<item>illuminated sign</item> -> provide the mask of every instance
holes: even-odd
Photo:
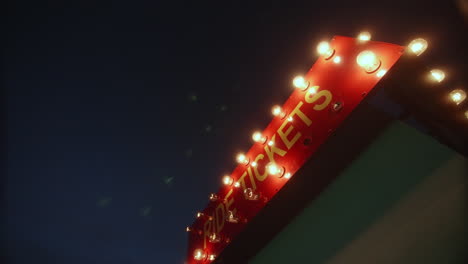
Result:
[[[355,38],[337,36],[329,43],[320,43],[317,50],[321,56],[304,77],[296,77],[292,83],[297,87],[285,103],[272,109],[274,118],[264,131],[256,133],[252,136],[254,143],[251,149],[237,157],[238,165],[231,174],[223,178],[223,187],[216,193],[211,195],[209,204],[204,210],[198,213],[196,221],[188,228],[189,240],[187,263],[211,263],[249,222],[308,160],[312,163],[314,153],[340,125],[343,121],[369,93],[405,51],[404,47],[388,43],[369,41],[366,36]]]

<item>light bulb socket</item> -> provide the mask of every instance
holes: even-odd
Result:
[[[331,51],[329,55],[327,57],[327,54],[325,54],[323,55],[325,60],[330,60],[335,54],[335,49],[331,49]]]
[[[221,241],[221,239],[220,235],[216,234],[217,233],[213,233],[209,235],[209,242],[212,243],[217,243]]]
[[[279,172],[277,174],[278,177],[281,178],[285,175],[285,168],[281,166],[279,166]]]
[[[343,103],[341,102],[337,102],[333,103],[332,107],[332,111],[334,112],[338,112],[342,110],[343,106]]]
[[[372,71],[365,71],[370,74],[377,72],[380,68],[382,64],[381,60],[379,58],[379,62],[378,65],[376,69]]]
[[[212,195],[211,193],[209,197],[210,201],[212,201],[213,202],[218,200],[219,198],[217,194],[212,193]]]
[[[307,84],[306,86],[302,88],[297,88],[303,91],[305,91],[310,87],[310,83],[311,82],[307,81],[306,80]]]
[[[244,191],[244,198],[247,200],[251,201],[255,201],[259,199],[259,195],[256,193],[250,188],[246,188]]]
[[[237,223],[239,222],[239,218],[235,216],[233,211],[229,210],[226,215],[226,221],[230,223]]]

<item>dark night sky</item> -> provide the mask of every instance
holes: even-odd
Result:
[[[342,5],[339,1],[303,2],[275,0],[261,3],[239,2],[127,1],[100,3],[85,1],[75,4],[45,4],[16,1],[9,6],[3,56],[4,80],[7,102],[7,145],[6,210],[7,254],[9,263],[159,263],[183,263],[187,241],[184,228],[192,222],[196,211],[204,207],[209,193],[217,190],[221,175],[234,169],[234,153],[249,149],[251,131],[265,127],[270,119],[269,106],[285,101],[291,91],[291,77],[307,70],[315,60],[315,44],[337,34],[355,36],[360,30],[367,29],[373,33],[373,39],[404,45],[419,35],[431,40],[429,58],[450,69],[452,76],[459,77],[466,73],[466,27],[460,26],[463,20],[454,3],[445,1],[373,1],[368,4],[355,1]]]

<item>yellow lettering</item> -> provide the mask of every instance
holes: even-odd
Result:
[[[260,166],[256,165],[258,166],[254,167],[254,172],[256,179],[260,181],[260,182],[266,179],[268,175],[267,171],[265,169],[264,172],[265,173],[261,174],[259,173],[258,168]],[[258,154],[254,161],[258,164],[258,161],[263,159],[264,157],[264,155],[262,154]]]
[[[231,206],[234,202],[234,198],[229,199],[229,198],[233,192],[233,189],[231,189],[225,197],[224,201],[225,205],[226,212],[227,211],[229,211]],[[232,208],[233,213],[236,213],[237,209],[235,207],[233,210]]]
[[[302,121],[308,126],[310,126],[312,122],[300,109],[300,107],[304,104],[302,103],[304,102],[300,101],[295,108],[291,113],[290,116],[294,116],[295,115],[299,116]]]
[[[204,236],[203,234],[204,240],[204,248],[206,248],[206,241],[208,237],[209,239],[211,226],[211,222],[210,220],[206,220],[204,224]]]
[[[271,146],[271,148],[267,145],[265,145],[264,149],[268,157],[270,162],[274,162],[274,155],[275,153],[281,156],[284,156],[286,153],[286,151],[276,147],[277,146]],[[277,135],[273,135],[272,140],[275,141],[275,136]]]
[[[249,166],[248,171],[245,171],[239,179],[239,181],[241,185],[243,190],[245,190],[247,187],[244,178],[248,175],[249,175],[250,181],[252,186],[252,190],[255,190],[256,188],[256,184],[254,179],[252,175],[251,176],[251,170]],[[250,171],[249,173],[248,173],[249,169]]]
[[[288,139],[288,135],[291,133],[294,128],[288,120],[284,120],[284,121],[280,127],[277,132],[284,143],[289,150],[297,141],[301,136],[302,134],[299,132],[296,133],[294,137],[290,140]],[[288,128],[285,133],[283,130],[285,127],[285,126],[289,124],[289,128]]]
[[[216,233],[216,226],[215,219],[215,215],[212,215],[211,217],[212,221],[211,219],[212,225],[211,224],[212,229],[212,233]]]
[[[253,190],[257,189],[256,188],[255,178],[254,178],[251,167],[248,167],[247,170],[250,180],[251,181],[253,186]]]
[[[305,101],[308,103],[313,103],[318,100],[322,97],[325,97],[325,99],[323,103],[316,105],[313,108],[314,110],[319,111],[323,110],[324,108],[328,106],[332,99],[332,94],[327,90],[322,90],[317,93],[313,94],[309,91],[308,90],[305,96]]]
[[[221,230],[222,230],[224,226],[225,218],[226,213],[225,212],[224,205],[221,203],[217,206],[216,211],[216,215],[215,213],[216,219],[216,230],[218,234]]]

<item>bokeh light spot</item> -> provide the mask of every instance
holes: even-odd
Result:
[[[100,207],[105,207],[109,206],[112,200],[112,197],[104,197],[100,198],[97,202],[97,206]]]

